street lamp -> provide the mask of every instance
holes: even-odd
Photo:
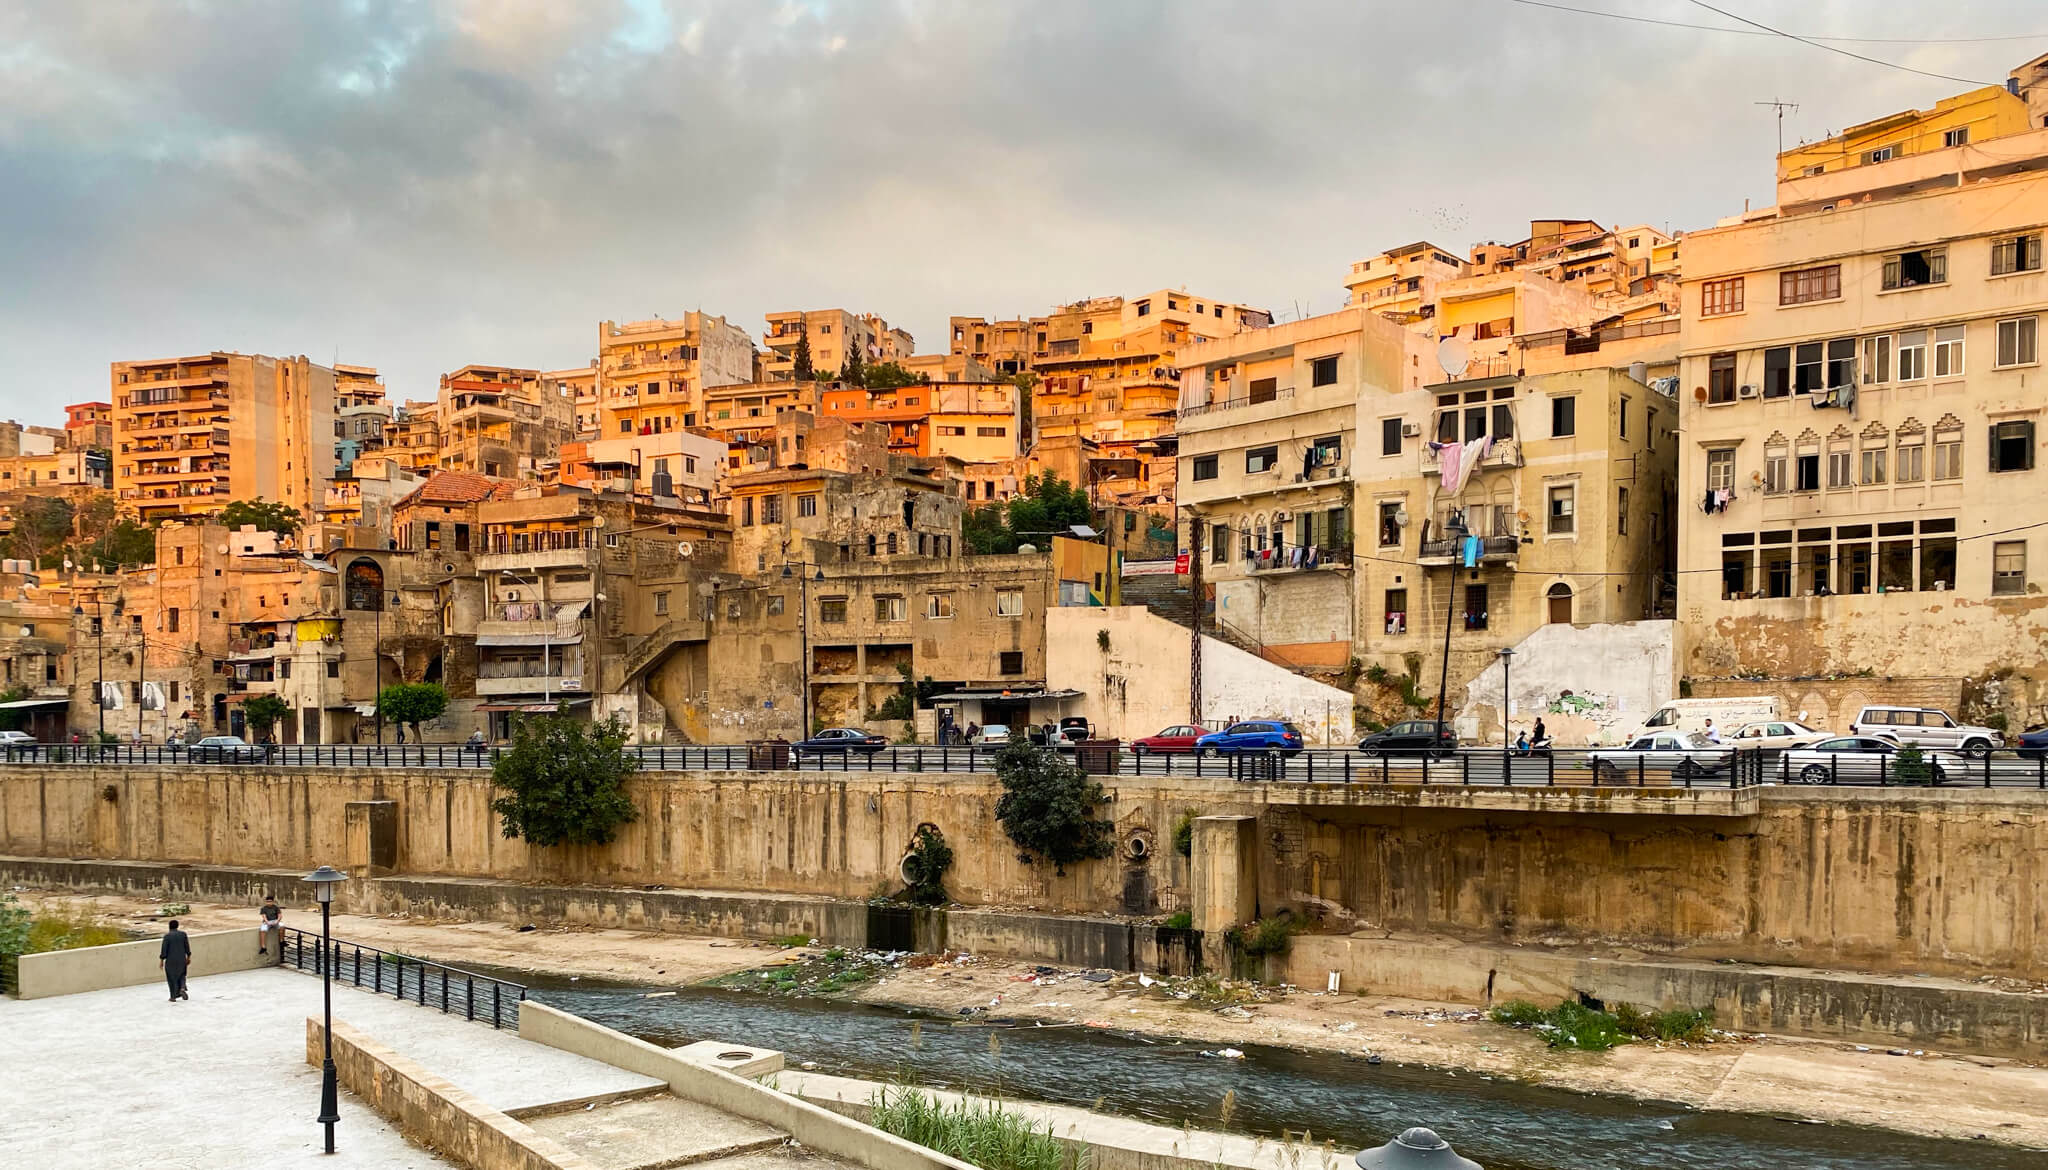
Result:
[[[1468,533],[1461,508],[1449,514],[1444,529],[1444,535],[1451,544],[1452,564],[1447,589],[1446,621],[1435,730],[1436,742],[1441,743],[1443,737],[1451,632],[1455,617],[1457,573],[1463,554],[1462,543]]]
[[[1503,669],[1503,699],[1502,716],[1504,745],[1511,744],[1509,720],[1511,712],[1511,690],[1509,682],[1509,673],[1511,660],[1515,653],[1512,647],[1503,647],[1497,652]]]
[[[808,678],[810,669],[807,626],[808,618],[807,586],[810,580],[825,581],[825,576],[822,567],[806,562],[785,562],[780,575],[786,580],[794,578],[798,581],[800,594],[799,628],[800,638],[800,665],[799,674],[801,723],[800,740],[811,736],[810,696]],[[809,577],[792,571],[799,568],[816,569],[815,576]]]
[[[331,944],[331,907],[336,886],[348,879],[348,874],[324,865],[301,879],[313,884],[316,901],[320,904],[322,915],[321,959],[319,965],[323,983],[323,1032],[324,1054],[322,1071],[321,1112],[317,1120],[325,1127],[325,1153],[335,1154],[334,1127],[339,1120],[336,1071],[333,1059],[331,996],[334,954]]]
[[[1433,1131],[1424,1127],[1414,1127],[1404,1131],[1383,1146],[1358,1152],[1354,1157],[1355,1164],[1363,1170],[1483,1170],[1480,1164],[1456,1154],[1447,1142]]]

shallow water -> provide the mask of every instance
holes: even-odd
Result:
[[[711,1037],[782,1050],[792,1065],[813,1060],[821,1072],[999,1093],[1008,1097],[1091,1107],[1174,1126],[1219,1128],[1225,1093],[1235,1095],[1229,1129],[1271,1136],[1304,1131],[1343,1150],[1377,1145],[1408,1125],[1427,1124],[1489,1170],[1781,1170],[1788,1165],[1837,1170],[2040,1170],[2048,1155],[1981,1141],[1945,1142],[1850,1126],[1820,1125],[1563,1091],[1361,1058],[1246,1045],[1244,1061],[1203,1057],[1201,1046],[1078,1027],[990,1026],[919,1013],[846,1002],[699,988],[649,1000],[646,988],[525,978],[536,999],[666,1047]]]

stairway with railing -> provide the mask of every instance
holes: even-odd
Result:
[[[323,946],[321,937],[313,932],[287,927],[281,933],[279,965],[322,977],[331,969],[335,981],[473,1020],[490,1024],[493,1028],[518,1027],[518,1004],[526,998],[527,988],[519,984],[337,938]]]

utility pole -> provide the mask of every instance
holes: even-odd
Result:
[[[1203,545],[1203,522],[1199,513],[1190,508],[1189,513],[1189,572],[1191,603],[1190,687],[1190,724],[1203,727],[1202,678],[1202,569],[1205,552]]]
[[[1797,112],[1798,104],[1775,99],[1767,101],[1757,101],[1752,104],[1773,108],[1776,114],[1777,128],[1777,153],[1782,154],[1784,150],[1783,143],[1783,122],[1786,110]]]

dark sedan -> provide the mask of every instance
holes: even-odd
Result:
[[[819,755],[854,752],[867,753],[878,752],[889,745],[887,738],[855,728],[833,728],[824,730],[812,737],[791,745],[794,753]]]
[[[1402,722],[1366,736],[1358,745],[1359,750],[1368,755],[1445,755],[1458,747],[1457,734],[1448,724],[1440,725],[1432,720],[1413,720]]]
[[[2019,736],[2016,746],[2018,754],[2027,758],[2040,758],[2048,755],[2048,726],[2028,728]]]

